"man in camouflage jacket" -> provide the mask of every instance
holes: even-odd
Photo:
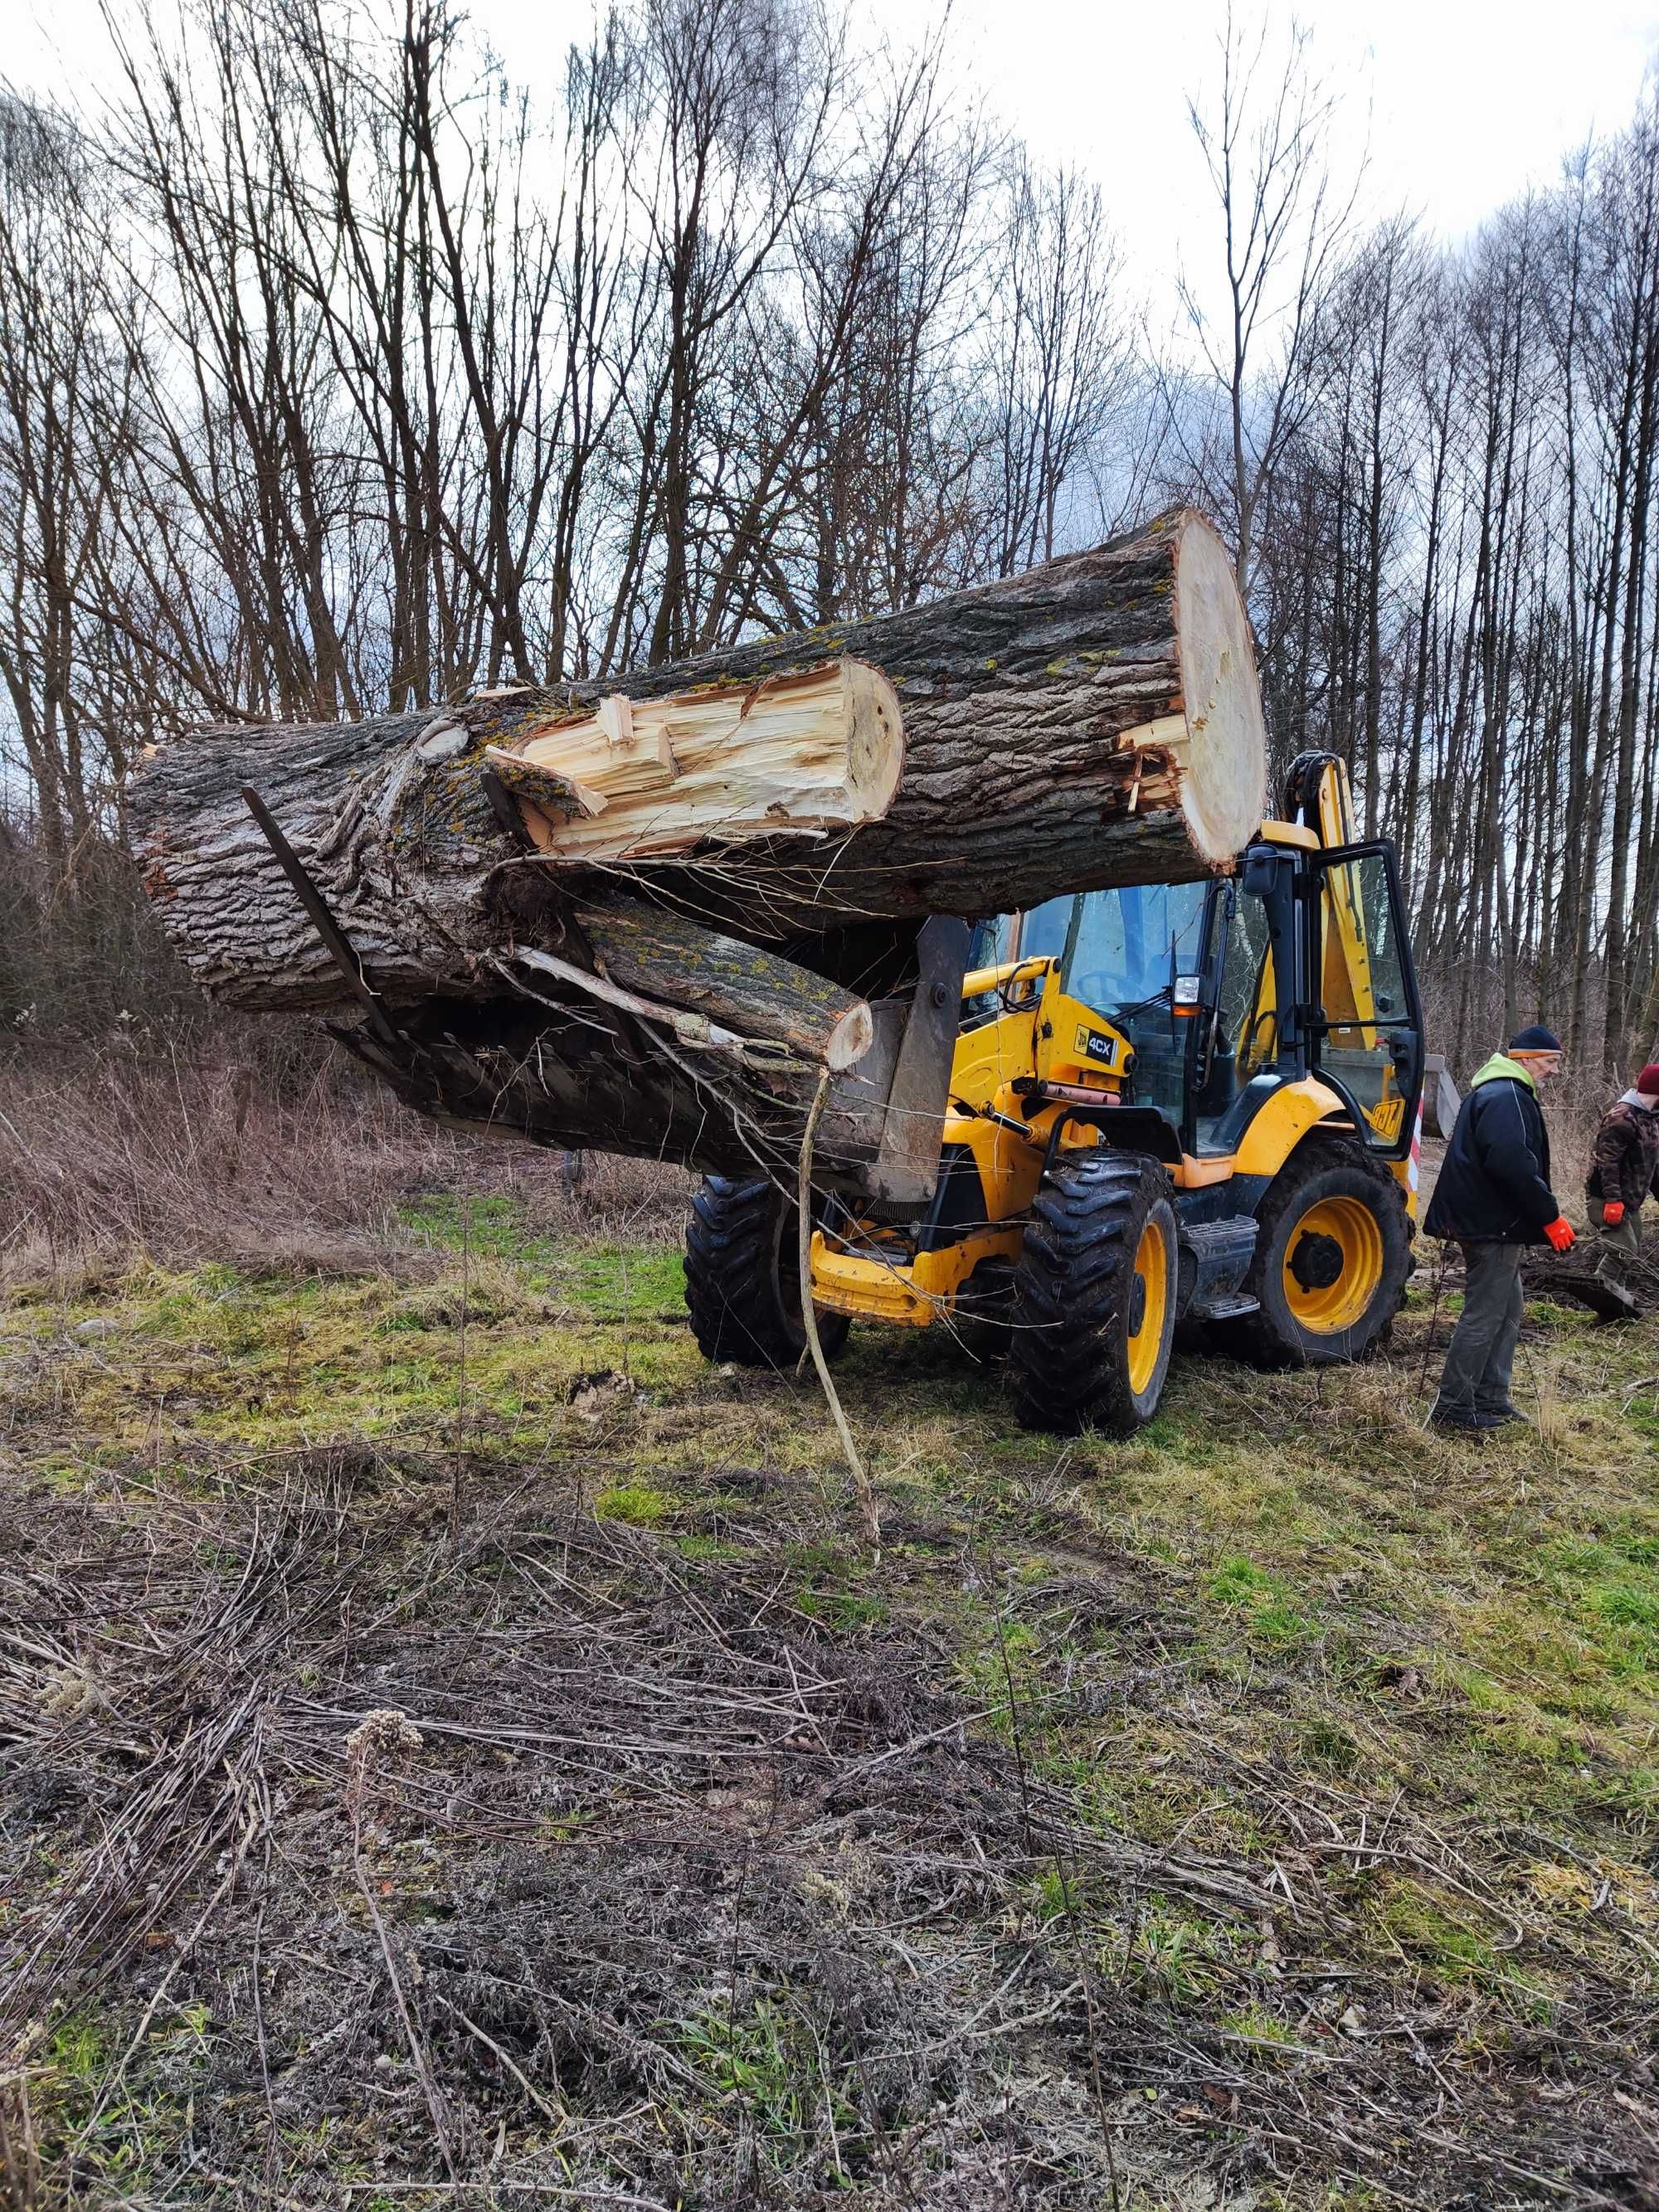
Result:
[[[1659,1197],[1659,1061],[1644,1067],[1635,1083],[1603,1115],[1594,1139],[1593,1164],[1585,1185],[1590,1226],[1601,1228],[1601,1263],[1611,1275],[1623,1273],[1640,1253],[1639,1208],[1650,1191]]]

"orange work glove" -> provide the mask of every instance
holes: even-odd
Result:
[[[1624,1217],[1625,1208],[1623,1201],[1608,1201],[1604,1204],[1602,1212],[1603,1222],[1607,1226],[1616,1227],[1620,1224]]]
[[[1550,1243],[1558,1253],[1565,1253],[1575,1243],[1575,1232],[1565,1216],[1559,1216],[1544,1226],[1543,1233]]]

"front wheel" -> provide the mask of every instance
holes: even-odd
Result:
[[[1085,1152],[1054,1169],[1035,1201],[1017,1273],[1011,1357],[1017,1388],[1017,1415],[1024,1426],[1066,1435],[1089,1426],[1121,1437],[1133,1433],[1156,1413],[1168,1370],[1174,1329],[1178,1268],[1177,1227],[1164,1170],[1149,1158],[1103,1149]]]
[[[1271,1368],[1337,1364],[1361,1358],[1381,1341],[1401,1304],[1411,1263],[1408,1221],[1399,1185],[1383,1165],[1340,1139],[1312,1137],[1299,1146],[1271,1183],[1258,1209],[1258,1243],[1243,1289],[1259,1301],[1256,1313],[1214,1326],[1220,1344],[1258,1365]]]
[[[694,1336],[703,1355],[711,1361],[778,1368],[794,1365],[807,1346],[799,1294],[797,1207],[768,1179],[707,1178],[695,1197],[686,1236],[685,1295]],[[845,1342],[849,1325],[845,1316],[816,1309],[819,1340],[826,1358],[835,1357]]]

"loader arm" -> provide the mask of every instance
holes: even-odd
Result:
[[[1352,1048],[1376,1050],[1375,1006],[1363,890],[1355,873],[1347,872],[1328,875],[1321,927],[1322,975],[1320,995],[1327,1019],[1345,1031],[1341,1042]],[[1289,793],[1298,822],[1316,832],[1320,847],[1329,853],[1359,842],[1346,764],[1340,757],[1325,752],[1303,756],[1290,772]]]

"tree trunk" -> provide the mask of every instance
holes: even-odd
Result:
[[[630,903],[584,914],[585,935],[571,939],[580,961],[526,946],[492,961],[494,992],[462,1001],[432,1000],[392,1020],[380,1005],[355,1029],[329,1024],[333,1036],[418,1110],[439,1121],[556,1146],[672,1159],[707,1172],[791,1174],[819,1087],[829,1085],[815,1146],[815,1180],[824,1188],[865,1198],[874,1194],[913,1212],[930,1197],[939,1155],[955,1026],[970,934],[962,922],[933,921],[918,934],[911,984],[873,1007],[777,956]]]
[[[330,1027],[334,1036],[416,1109],[438,1121],[556,1147],[672,1160],[707,1173],[783,1175],[793,1169],[823,1067],[821,1063],[706,1025],[699,1035],[676,1008],[622,992],[598,998],[575,985],[574,967],[538,952],[503,970],[501,995],[462,1002],[432,1001],[406,1017],[395,1036],[379,1037],[371,1024]],[[896,1003],[873,1049],[832,1082],[815,1146],[816,1182],[860,1194],[873,1187],[887,1130],[886,1104],[902,1015]]]
[[[1266,744],[1252,642],[1224,548],[1202,517],[1177,510],[1139,533],[1008,580],[875,621],[787,637],[597,685],[489,694],[436,717],[389,714],[358,723],[207,732],[148,758],[133,778],[127,803],[136,850],[163,922],[198,981],[227,1004],[250,1009],[348,1005],[349,995],[241,800],[243,785],[256,788],[321,891],[376,988],[394,1006],[498,990],[497,963],[527,945],[566,958],[577,904],[595,910],[623,878],[742,939],[781,944],[867,921],[990,914],[1113,883],[1188,880],[1231,862],[1263,810]]]

